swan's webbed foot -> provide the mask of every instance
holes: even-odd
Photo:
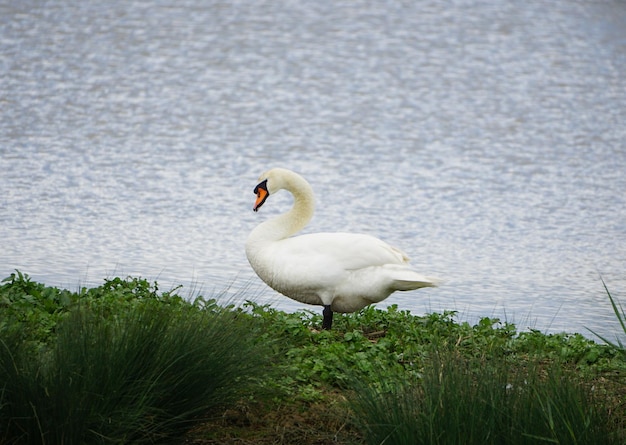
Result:
[[[332,326],[333,316],[333,312],[330,305],[324,305],[323,314],[323,316],[322,329],[326,330],[330,330]]]

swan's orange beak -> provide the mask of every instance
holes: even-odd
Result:
[[[254,205],[253,210],[256,212],[262,205],[270,194],[267,191],[263,189],[259,189],[257,193],[257,198]]]
[[[257,211],[262,206],[269,195],[267,188],[267,180],[265,180],[259,184],[255,187],[254,192],[257,196],[257,198],[253,207],[253,211]]]

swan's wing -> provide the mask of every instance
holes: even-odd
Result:
[[[381,266],[387,264],[403,264],[408,262],[408,257],[401,251],[389,245],[380,239],[367,235],[347,233],[314,233],[290,238],[280,241],[281,249],[287,249],[287,257],[296,258],[308,258],[310,262],[332,263],[339,266],[345,270],[356,270],[374,266]]]

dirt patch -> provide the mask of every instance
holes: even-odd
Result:
[[[351,422],[344,396],[338,393],[334,393],[327,396],[324,401],[312,403],[295,401],[288,403],[247,403],[241,402],[234,407],[223,411],[222,415],[207,422],[192,431],[188,436],[186,443],[202,445],[221,445],[225,444],[256,445],[272,444],[283,445],[316,445],[337,444],[352,445],[362,443],[362,437]]]

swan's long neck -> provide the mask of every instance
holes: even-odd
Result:
[[[314,211],[314,196],[312,188],[305,179],[296,174],[290,172],[281,178],[284,181],[282,187],[293,194],[294,200],[292,208],[287,212],[262,223],[253,230],[249,238],[249,242],[272,242],[287,238],[302,230],[312,218]]]

